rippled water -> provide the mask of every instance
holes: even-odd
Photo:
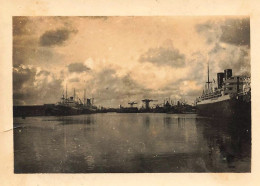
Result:
[[[89,173],[100,172],[104,173],[109,172],[250,172],[251,168],[251,132],[250,122],[217,120],[199,117],[193,114],[186,115],[168,114],[137,113],[127,114],[106,113],[102,114],[83,115],[60,117],[42,117],[14,118],[14,169],[15,173]]]

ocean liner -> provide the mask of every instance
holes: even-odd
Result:
[[[227,69],[223,72],[217,73],[217,85],[214,86],[215,81],[210,82],[209,77],[209,65],[208,68],[208,80],[201,96],[196,99],[196,106],[198,114],[203,116],[227,118],[240,118],[251,119],[251,78],[246,76],[232,76],[232,69]]]

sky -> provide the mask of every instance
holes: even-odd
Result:
[[[174,101],[184,100],[188,103],[193,103],[196,97],[200,96],[207,80],[207,66],[209,62],[210,78],[216,80],[216,73],[228,68],[233,69],[233,74],[250,76],[250,17],[236,16],[200,17],[152,16],[138,17],[116,16],[114,17],[13,17],[13,105],[33,105],[55,103],[59,101],[65,91],[66,84],[69,96],[73,94],[74,87],[78,97],[83,98],[85,88],[87,98],[94,98],[96,106],[112,107],[127,106],[130,101],[138,102],[138,106],[142,105],[141,100],[145,98],[158,100],[157,104],[162,103],[164,99],[169,98]]]

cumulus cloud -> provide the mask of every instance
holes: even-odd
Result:
[[[227,19],[221,28],[222,28],[222,34],[220,38],[220,41],[231,44],[236,45],[246,45],[250,46],[250,19],[248,18],[244,18],[246,19]]]
[[[70,34],[74,31],[67,30],[69,29],[59,28],[61,29],[54,30],[50,30],[45,32],[40,38],[40,45],[43,46],[52,46],[65,44],[64,43],[67,39],[68,41]]]
[[[72,73],[74,72],[79,73],[84,72],[90,70],[90,68],[89,68],[82,63],[72,63],[68,65],[68,71]]]
[[[47,48],[39,47],[37,46],[39,45],[38,41],[39,37],[34,34],[36,28],[34,28],[31,24],[30,19],[27,17],[14,17],[13,20],[13,63],[14,65],[38,63],[42,61],[47,62],[53,57],[53,52]]]
[[[208,48],[209,50],[207,55],[212,69],[213,77],[215,76],[215,73],[222,71],[227,68],[233,69],[233,73],[237,75],[245,75],[250,76],[250,18],[227,18],[217,21],[208,21],[202,24],[196,25],[196,31],[206,38],[207,44],[210,44]]]
[[[46,76],[50,75],[50,72],[45,70],[41,70],[38,74],[37,72],[37,76],[41,76],[42,75]]]
[[[37,73],[36,67],[32,67],[21,65],[19,66],[14,67],[13,72],[13,97],[14,105],[22,105],[26,104],[27,105],[38,104],[49,103],[53,103],[57,102],[58,97],[62,94],[62,80],[61,80],[57,78],[52,74],[46,71],[40,71]]]
[[[183,98],[192,102],[201,92],[207,77],[207,61],[210,61],[210,78],[215,77],[216,73],[232,67],[234,74],[250,74],[250,60],[249,19],[230,17],[208,17],[196,19],[191,18],[181,19],[170,17],[153,17],[61,17],[13,17],[13,26],[14,103],[21,104],[55,103],[62,94],[62,85],[68,84],[68,91],[72,92],[75,87],[80,97],[86,87],[88,97],[94,97],[98,105],[109,106],[127,105],[128,101],[139,101],[144,98],[163,100],[167,97],[178,99]],[[77,29],[77,34],[73,34]]]
[[[14,90],[17,90],[22,88],[24,84],[29,83],[27,84],[32,84],[34,82],[36,73],[36,69],[34,68],[30,68],[21,66],[17,66],[13,68],[13,86]]]
[[[179,52],[179,50],[171,46],[172,47],[167,47],[151,48],[145,53],[141,55],[139,61],[142,62],[149,62],[159,66],[162,65],[173,66],[171,67],[179,68],[185,66],[185,55]]]
[[[50,18],[42,17],[30,17],[15,16],[13,19],[13,65],[30,64],[43,66],[47,63],[52,63],[52,64],[63,61],[64,62],[64,52],[57,52],[57,48],[47,47],[48,46],[57,46],[64,45],[67,40],[70,39],[72,34],[78,31],[71,25],[70,20],[66,17],[48,17]]]
[[[248,18],[227,18],[227,19],[220,21],[221,20],[215,21],[208,21],[204,23],[196,25],[196,31],[202,35],[204,35],[206,39],[208,44],[214,43],[217,42],[222,42],[234,45],[246,45],[250,46],[250,19]]]
[[[112,106],[117,106],[120,104],[127,106],[128,101],[136,101],[140,100],[146,96],[151,96],[150,91],[151,93],[151,90],[145,88],[137,82],[133,80],[129,74],[124,75],[120,76],[116,74],[116,70],[108,67],[109,68],[105,68],[100,71],[95,73],[92,78],[87,81],[86,82],[86,86],[87,94],[95,95],[96,104],[98,105],[109,106],[114,105]]]
[[[166,87],[155,89],[150,89],[145,87],[145,84],[141,84],[137,81],[132,78],[131,74],[127,74],[122,76],[117,75],[116,70],[111,68],[106,68],[93,75],[93,78],[86,82],[87,94],[94,95],[97,105],[110,106],[117,106],[120,104],[123,106],[128,106],[128,101],[136,101],[138,104],[138,106],[142,106],[142,99],[154,99],[159,101],[153,104],[158,104],[163,103],[164,99],[169,97],[176,100],[183,98],[192,102],[193,102],[195,94],[199,95],[201,92],[199,88],[195,82],[191,81],[187,81],[186,85],[182,80],[170,82]]]
[[[248,46],[244,46],[236,47],[237,46],[222,47],[217,44],[215,44],[217,45],[213,48],[211,54],[213,60],[214,58],[214,63],[218,64],[218,68],[221,72],[225,69],[229,68],[233,69],[233,73],[237,75],[245,75],[250,76],[250,49]]]

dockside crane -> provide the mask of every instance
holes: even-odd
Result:
[[[145,109],[148,110],[150,109],[149,103],[154,101],[158,101],[159,100],[145,99],[141,101],[144,102],[145,106]]]
[[[127,104],[129,104],[132,109],[133,107],[133,105],[138,103],[134,102],[130,102]]]

